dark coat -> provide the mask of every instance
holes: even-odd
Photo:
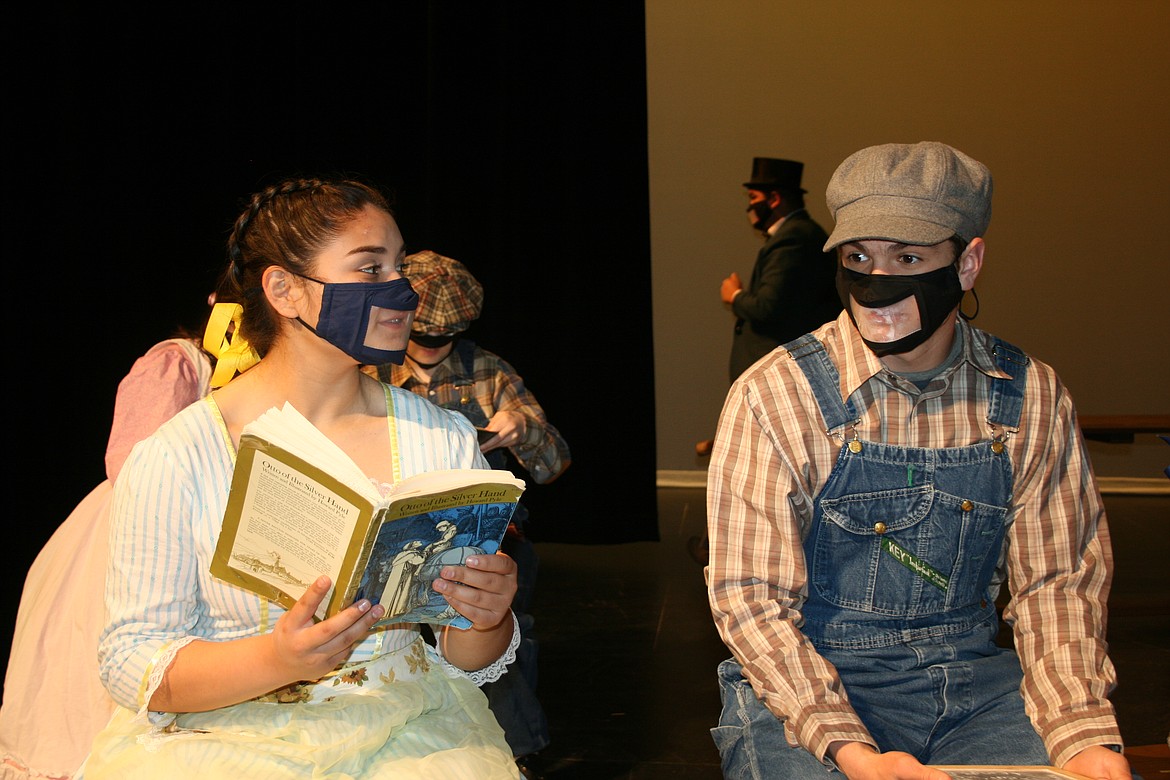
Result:
[[[836,289],[836,253],[822,251],[828,235],[803,209],[789,215],[774,235],[768,237],[758,255],[749,283],[733,301],[732,310],[737,317],[729,364],[730,378],[732,382],[755,362],[778,346],[815,329],[838,315],[842,308]]]

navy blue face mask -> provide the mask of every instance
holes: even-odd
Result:
[[[405,277],[383,282],[326,283],[306,276],[302,277],[321,284],[323,288],[320,311],[316,328],[310,326],[298,317],[298,321],[316,335],[338,348],[363,365],[378,365],[386,363],[403,364],[407,350],[387,350],[370,347],[365,344],[371,312],[374,307],[399,311],[412,311],[417,308],[419,297]]]

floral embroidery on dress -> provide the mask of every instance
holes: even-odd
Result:
[[[425,647],[423,643],[414,643],[406,657],[407,663],[412,674],[416,674],[420,672],[426,673],[430,668],[430,664],[426,656]]]
[[[310,684],[302,683],[294,683],[254,699],[258,702],[284,704],[308,702],[311,698]]]
[[[335,677],[333,684],[335,686],[344,683],[354,684],[360,687],[369,679],[366,667],[362,666],[350,670]]]

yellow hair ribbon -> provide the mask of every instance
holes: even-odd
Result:
[[[242,306],[237,303],[217,303],[213,308],[206,327],[203,339],[203,348],[217,360],[210,384],[213,389],[227,384],[237,373],[243,373],[260,361],[260,357],[239,331]]]

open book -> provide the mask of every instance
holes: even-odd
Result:
[[[210,568],[211,574],[290,608],[320,574],[328,575],[334,584],[315,615],[322,620],[364,597],[387,608],[378,625],[402,622],[421,622],[469,627],[472,623],[452,609],[430,585],[444,565],[460,565],[467,555],[496,553],[526,483],[507,470],[459,469],[425,472],[399,481],[385,499],[347,454],[287,403],[280,409],[271,409],[243,428],[222,529]]]
[[[945,772],[954,780],[1090,780],[1082,775],[1048,766],[1003,765],[930,765]]]

